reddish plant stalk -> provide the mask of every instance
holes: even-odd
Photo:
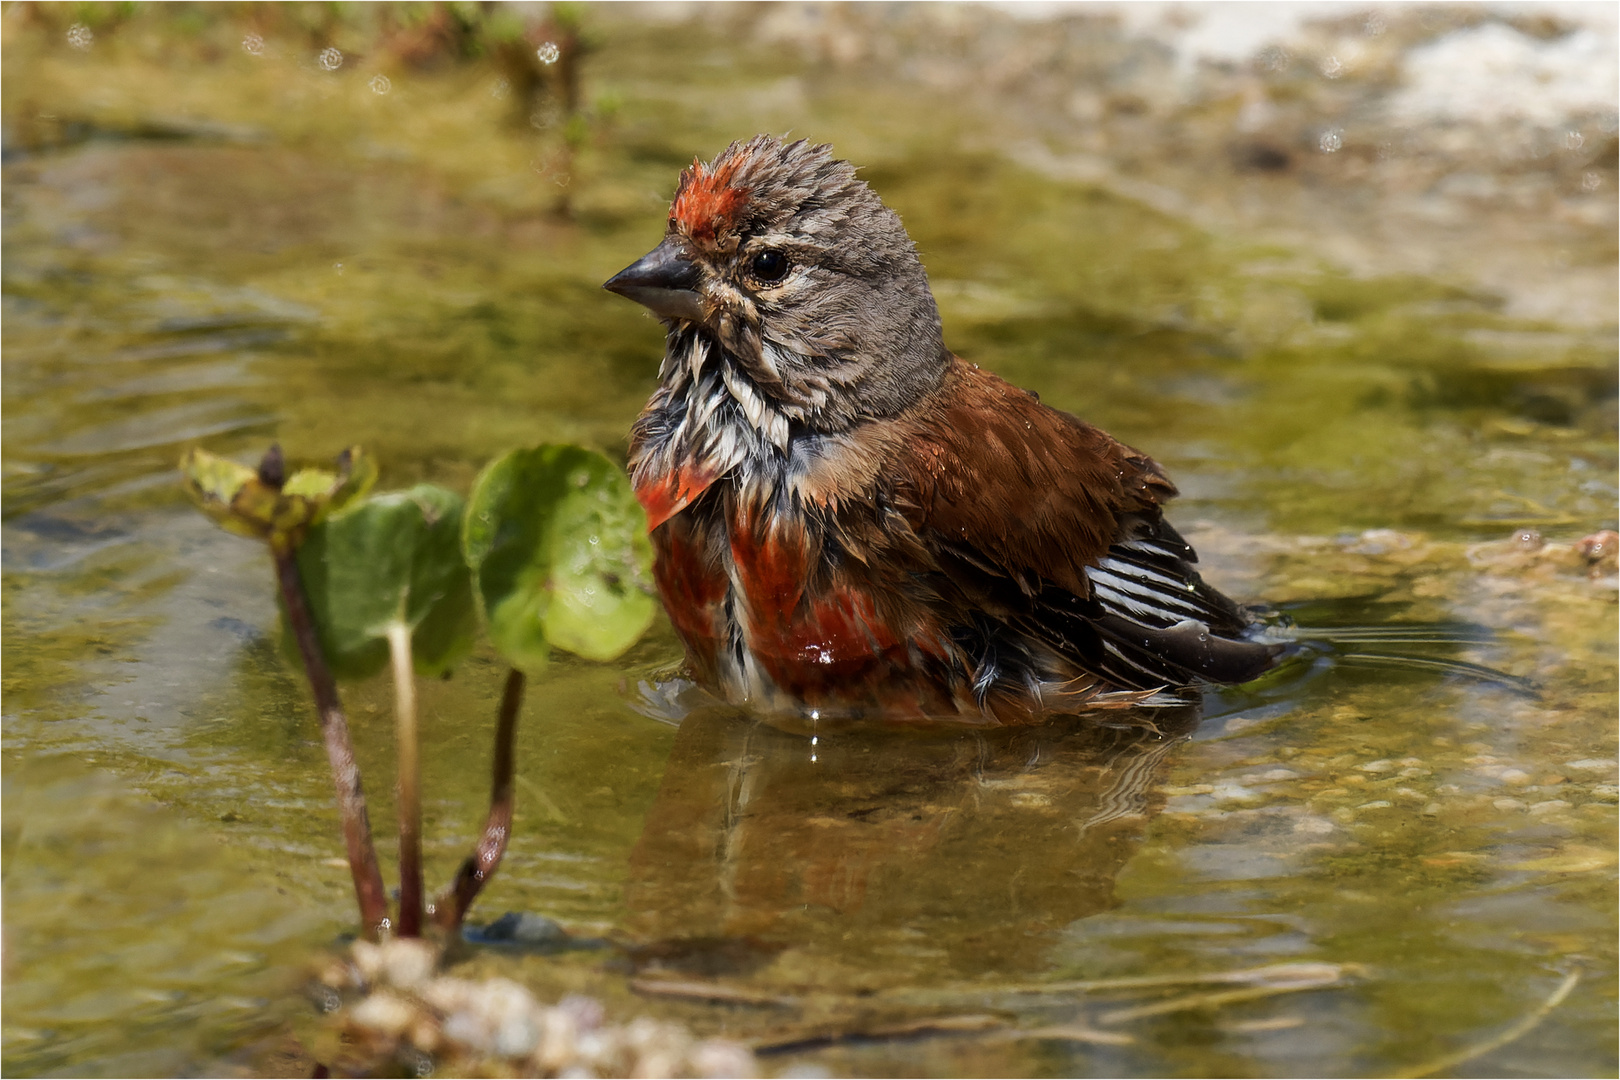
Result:
[[[376,940],[380,930],[388,924],[388,902],[371,835],[371,830],[359,771],[334,679],[321,651],[293,550],[271,543],[280,589],[290,627],[295,635],[317,708],[335,787],[350,868],[366,938]]]
[[[436,920],[444,930],[452,933],[458,930],[477,895],[498,868],[509,840],[513,814],[513,790],[515,733],[525,689],[525,675],[514,667],[508,674],[498,716],[492,771],[491,805],[484,830],[472,854],[462,863],[452,884],[436,908]]]

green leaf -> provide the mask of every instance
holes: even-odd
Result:
[[[546,445],[509,453],[486,468],[475,485],[465,520],[464,549],[494,644],[514,666],[530,671],[544,665],[551,645],[597,661],[615,658],[635,643],[648,627],[657,608],[651,594],[651,551],[644,514],[621,470],[602,455],[576,446]]]
[[[281,490],[284,495],[293,496],[301,496],[313,499],[325,495],[337,485],[339,479],[336,474],[322,469],[307,468],[298,471],[288,478]]]
[[[470,578],[459,548],[463,502],[455,493],[430,485],[421,485],[406,492],[381,495],[332,514],[310,529],[296,556],[323,650],[335,676],[358,679],[378,672],[388,661],[387,630],[396,621],[412,628],[413,665],[424,675],[448,671],[471,649],[476,631],[476,616]]]
[[[193,501],[210,517],[227,530],[238,534],[256,537],[265,535],[268,528],[257,523],[239,520],[232,507],[236,499],[249,485],[257,483],[257,472],[251,468],[193,447],[181,458],[180,467],[185,486]]]
[[[324,509],[325,513],[333,513],[363,498],[370,490],[377,479],[379,470],[375,460],[357,445],[346,449],[338,457],[338,482],[327,493]]]

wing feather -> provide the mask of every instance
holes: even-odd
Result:
[[[1060,680],[1093,676],[1119,687],[1142,690],[1207,681],[1244,682],[1272,666],[1278,647],[1242,640],[1251,618],[1236,604],[1203,582],[1195,570],[1196,552],[1162,517],[1161,505],[1177,491],[1155,461],[1080,420],[1042,405],[1033,396],[958,359],[936,398],[901,426],[905,435],[886,448],[894,465],[895,506],[902,507],[908,530],[928,556],[947,622],[971,628],[955,636],[968,655],[973,689],[982,699],[994,680]]]

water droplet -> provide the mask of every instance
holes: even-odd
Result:
[[[320,52],[317,58],[318,65],[325,71],[334,71],[341,67],[344,61],[342,52],[334,47],[328,47]]]
[[[391,89],[391,82],[385,75],[377,74],[369,81],[368,86],[373,93],[379,95],[386,95]]]
[[[1318,141],[1318,147],[1321,152],[1329,154],[1339,151],[1343,145],[1343,130],[1335,128],[1322,132]]]
[[[599,545],[601,539],[596,535],[592,535],[588,537],[588,543],[593,546]]]
[[[75,23],[67,30],[66,39],[72,48],[83,51],[90,48],[94,40],[93,32],[83,24]]]
[[[1602,177],[1600,173],[1595,171],[1588,171],[1583,175],[1582,182],[1582,189],[1588,192],[1593,192],[1598,190],[1602,184]]]
[[[1320,69],[1323,75],[1330,79],[1335,79],[1343,75],[1343,65],[1337,57],[1330,55],[1321,62]]]
[[[263,37],[257,33],[249,32],[243,39],[241,45],[244,52],[253,56],[263,56],[265,51],[265,43]]]
[[[555,42],[544,42],[537,50],[537,56],[541,63],[548,65],[556,62],[560,56],[560,48]]]
[[[1585,141],[1584,136],[1580,131],[1570,131],[1565,135],[1564,144],[1567,149],[1571,151],[1579,150],[1583,146]]]
[[[334,262],[333,267],[334,271],[340,275],[343,273],[344,267],[341,262]]]

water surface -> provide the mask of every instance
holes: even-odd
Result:
[[[560,660],[533,686],[520,740],[517,839],[477,912],[532,911],[615,947],[546,957],[479,952],[467,968],[600,995],[619,1016],[649,1010],[750,1039],[830,1025],[985,1012],[1025,1025],[1094,1022],[1111,1004],[1037,990],[1050,982],[1312,962],[1349,965],[1334,985],[1115,1024],[1129,1043],[946,1037],[807,1050],[768,1061],[844,1072],[1069,1075],[1385,1075],[1500,1035],[1578,971],[1578,988],[1527,1035],[1457,1069],[1473,1075],[1601,1075],[1614,1073],[1615,590],[1578,561],[1502,543],[1524,527],[1562,543],[1614,523],[1614,329],[1514,318],[1492,294],[1422,277],[1352,278],[1307,253],[1211,232],[1109,187],[1053,178],[994,150],[989,121],[898,80],[833,76],[794,52],[696,29],[601,21],[587,70],[591,133],[571,158],[553,132],[509,130],[493,70],[473,64],[369,88],[366,61],[323,73],[288,44],[268,58],[106,33],[85,53],[15,19],[7,28],[4,294],[5,1066],[8,1075],[129,1075],[298,1068],[316,1015],[296,990],[313,960],[355,920],[318,732],[302,683],[277,658],[270,566],[257,546],[218,531],[183,501],[173,463],[190,444],[251,460],[274,438],[297,460],[321,460],[358,441],[378,457],[389,489],[429,479],[464,491],[483,462],[512,445],[575,440],[622,459],[626,429],[654,383],[659,327],[597,285],[655,243],[678,168],[758,129],[829,139],[904,218],[928,265],[953,349],[1156,455],[1184,490],[1173,514],[1217,584],[1244,600],[1294,604],[1301,621],[1445,620],[1495,632],[1455,655],[1538,680],[1540,696],[1426,670],[1322,663],[1218,695],[1147,734],[1072,722],[1037,731],[785,734],[725,710],[696,711],[676,728],[636,711],[637,684],[680,658],[667,623],[614,665]],[[500,664],[484,652],[423,692],[428,877],[446,880],[480,821]],[[391,815],[390,698],[381,680],[345,691],[380,837]],[[798,1001],[785,1011],[635,997],[629,975],[706,979]]]

